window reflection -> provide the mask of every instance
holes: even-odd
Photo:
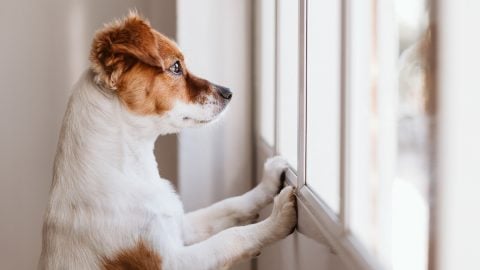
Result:
[[[428,25],[428,4],[426,0],[397,0],[396,5],[396,11],[399,27],[398,93],[396,174],[392,187],[392,261],[394,270],[409,269],[413,270],[427,269],[428,248],[429,200],[431,150],[431,125],[433,117],[433,90],[431,86],[431,62],[430,55],[431,35]]]

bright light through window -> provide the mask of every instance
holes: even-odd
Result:
[[[430,130],[433,113],[433,104],[430,67],[430,34],[427,23],[429,20],[425,0],[396,0],[396,13],[399,31],[398,93],[397,128],[397,136],[396,176],[393,181],[392,190],[392,258],[393,270],[424,270],[428,268],[429,201],[431,150]]]
[[[256,33],[256,41],[260,43],[258,48],[261,53],[259,53],[255,60],[257,70],[256,71],[256,81],[258,84],[256,88],[260,90],[257,97],[258,107],[260,111],[259,118],[259,126],[260,134],[267,144],[271,146],[275,145],[275,130],[275,66],[275,0],[262,0],[258,5],[259,7],[257,12],[261,12],[260,20]]]
[[[322,200],[326,202],[331,209],[338,213],[340,205],[340,166],[341,94],[341,80],[340,76],[341,60],[341,26],[340,1],[310,1],[308,11],[307,54],[307,135],[306,184],[314,190]]]
[[[428,254],[429,198],[431,150],[430,139],[430,131],[432,115],[432,93],[429,62],[430,34],[426,23],[425,1],[409,0],[398,0],[396,5],[379,5],[373,10],[356,2],[352,2],[351,29],[349,49],[350,118],[349,134],[350,176],[350,227],[353,233],[378,260],[389,269],[398,270],[427,270]],[[371,24],[379,18],[385,18],[388,13],[397,20],[386,20],[389,24]]]
[[[287,158],[293,168],[297,168],[298,106],[299,80],[299,37],[298,33],[299,5],[297,1],[285,0],[279,0],[277,3],[277,41],[277,80],[278,102],[278,108],[277,112],[278,118],[278,149],[279,153]]]

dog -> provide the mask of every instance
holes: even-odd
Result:
[[[159,135],[179,132],[182,128],[203,126],[219,117],[232,99],[232,91],[195,76],[186,68],[184,57],[174,42],[152,28],[148,21],[134,11],[125,17],[105,26],[97,32],[93,40],[90,56],[91,65],[75,85],[65,113],[54,164],[53,179],[43,227],[43,241],[39,269],[55,270],[60,269],[103,269],[107,270],[128,269],[182,270],[227,269],[238,262],[258,255],[262,248],[285,237],[293,231],[296,223],[295,194],[293,187],[282,187],[281,176],[288,166],[282,157],[271,158],[265,163],[262,181],[253,189],[243,195],[226,199],[206,208],[185,214],[182,204],[169,181],[160,177],[153,152],[154,142]],[[273,201],[274,205],[270,216],[257,223],[258,212]]]

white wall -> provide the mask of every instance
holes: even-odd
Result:
[[[251,1],[225,0],[178,0],[177,7],[178,40],[187,60],[187,64],[192,72],[215,83],[229,87],[233,92],[233,98],[225,115],[219,122],[207,128],[186,130],[179,135],[179,172],[180,192],[186,211],[201,208],[226,197],[243,193],[251,187],[254,162],[252,158],[252,117],[251,94],[252,89],[251,52]],[[251,263],[247,262],[235,269],[249,269]]]
[[[62,117],[71,86],[88,65],[88,52],[94,30],[104,23],[126,14],[129,8],[136,7],[151,19],[153,25],[170,36],[175,36],[175,0],[164,1],[144,0],[133,1],[123,0],[84,1],[48,0],[42,1],[32,0],[2,1],[0,12],[0,142],[0,255],[1,269],[29,270],[35,269],[40,252],[42,217],[45,208],[51,180],[52,164]],[[162,141],[158,144],[168,148],[164,153],[172,152],[170,147],[176,147],[175,137],[170,137],[166,143]],[[164,174],[175,177],[177,171],[164,168]],[[175,159],[169,159],[174,161],[167,166],[176,166]]]
[[[180,135],[179,143],[180,151],[180,190],[186,209],[190,210],[209,205],[213,202],[223,198],[242,193],[251,187],[252,179],[252,134],[251,120],[252,116],[251,95],[252,88],[251,71],[251,1],[225,0],[178,0],[177,5],[178,40],[186,58],[189,69],[194,73],[215,83],[229,87],[233,93],[233,98],[224,117],[218,122],[208,127],[183,131]]]
[[[480,38],[478,33],[480,1],[470,0],[452,1],[442,0],[437,3],[438,12],[435,23],[437,32],[437,60],[438,108],[437,131],[437,160],[435,185],[437,189],[434,221],[436,225],[434,233],[435,237],[433,242],[438,244],[434,250],[435,264],[439,270],[474,269],[480,269],[479,250],[480,235],[479,231],[480,225],[479,207],[480,203],[480,172],[479,168],[480,136],[480,90],[480,82],[478,78],[478,67],[480,60]]]

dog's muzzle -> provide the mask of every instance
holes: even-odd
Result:
[[[217,91],[221,97],[228,101],[232,99],[233,94],[229,88],[217,85],[215,85],[215,87]]]

